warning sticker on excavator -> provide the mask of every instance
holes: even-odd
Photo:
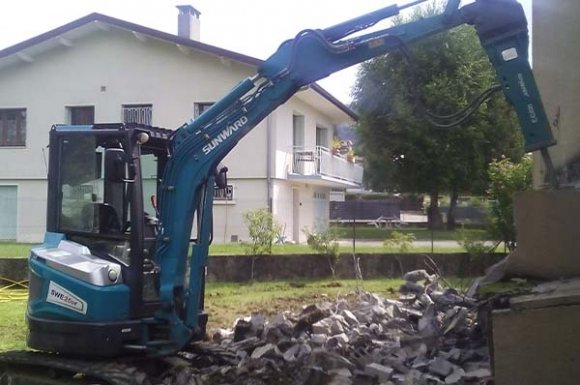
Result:
[[[47,301],[56,305],[67,308],[74,311],[84,314],[86,314],[87,310],[87,302],[83,300],[71,292],[59,285],[52,281],[50,281],[48,291],[47,297]]]

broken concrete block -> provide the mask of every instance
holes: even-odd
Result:
[[[330,352],[320,348],[315,348],[317,349],[313,349],[310,358],[310,365],[317,366],[323,368],[326,372],[334,369],[338,369],[345,368],[352,372],[354,370],[355,366],[350,360],[343,356],[334,352]]]
[[[232,338],[234,333],[230,330],[219,328],[214,330],[213,329],[212,340],[212,341],[216,343],[220,343],[225,340],[231,338]]]
[[[432,276],[428,274],[426,270],[413,270],[415,271],[411,271],[404,274],[403,279],[406,281],[416,282],[423,281],[430,281]]]
[[[445,384],[458,384],[465,376],[465,371],[461,368],[454,368],[454,369],[451,374],[448,375],[445,379]]]
[[[445,377],[451,374],[453,370],[453,366],[450,362],[445,359],[441,357],[437,357],[429,363],[429,372],[430,372],[442,377]]]
[[[330,323],[330,334],[332,335],[341,334],[345,332],[345,326],[349,327],[348,326],[348,325],[342,316],[338,315],[334,315],[329,319]]]
[[[389,329],[409,330],[413,330],[413,324],[408,319],[401,317],[397,317],[389,320],[384,323],[383,324],[384,328]]]
[[[300,344],[299,347],[296,357],[299,358],[306,356],[310,354],[312,350],[311,346],[307,344]]]
[[[252,360],[253,359],[259,359],[265,356],[274,352],[276,347],[272,344],[267,344],[260,347],[255,348],[251,355]]]
[[[313,334],[312,333],[310,342],[311,344],[320,346],[325,345],[328,339],[329,338],[327,334]]]
[[[349,342],[349,338],[346,334],[342,333],[331,337],[328,340],[326,345],[330,348],[342,349],[346,347]]]
[[[435,298],[432,297],[436,304],[442,306],[452,306],[461,305],[465,304],[465,298],[459,295],[455,291],[447,290],[439,296]]]
[[[284,352],[283,357],[285,361],[292,362],[296,360],[296,357],[300,350],[300,345],[296,344],[291,347]]]
[[[376,382],[376,377],[373,375],[367,374],[366,372],[359,370],[355,370],[353,373],[353,383],[359,385],[374,385]]]
[[[347,309],[343,309],[342,312],[341,312],[344,319],[350,326],[353,326],[358,324],[358,321],[356,317],[351,311]]]
[[[386,313],[387,313],[386,309],[381,305],[376,305],[371,308],[372,314],[373,319],[379,320],[379,321],[386,317]]]
[[[325,318],[330,315],[330,310],[326,307],[322,307],[318,305],[310,305],[305,307],[299,315],[295,327],[295,331],[300,331],[309,330],[312,325]]]
[[[372,317],[369,313],[362,310],[353,310],[353,313],[357,319],[359,323],[363,323],[361,324],[367,323],[372,321]]]
[[[489,369],[485,368],[481,368],[479,369],[471,370],[465,373],[464,377],[468,379],[482,379],[486,378],[491,377],[491,372]]]
[[[514,216],[517,233],[517,249],[508,256],[507,267],[507,275],[524,276],[547,279],[555,279],[580,276],[580,262],[578,250],[578,245],[580,222],[580,191],[569,189],[550,191],[528,191],[516,193],[514,197]],[[549,256],[549,263],[545,262]]]
[[[322,320],[312,324],[312,333],[317,334],[323,334],[328,335],[331,333],[331,329],[328,321],[326,320]]]
[[[333,374],[335,375],[329,374],[331,377],[330,381],[325,384],[330,385],[349,385],[353,384],[353,383],[350,377],[347,377],[339,375]]]
[[[364,293],[363,297],[365,301],[372,305],[378,305],[383,303],[383,299],[381,297],[374,293]]]
[[[339,368],[328,370],[328,373],[332,375],[336,375],[344,377],[352,377],[352,372],[348,368],[342,367],[344,368]]]
[[[407,281],[400,287],[399,291],[404,294],[413,294],[418,296],[419,295],[423,294],[425,290],[424,286],[415,282]]]
[[[364,369],[365,373],[366,373],[372,376],[376,376],[379,380],[380,381],[385,381],[389,379],[393,373],[393,369],[389,367],[376,363],[370,363],[372,364],[367,364]]]

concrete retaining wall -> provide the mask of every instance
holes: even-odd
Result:
[[[4,286],[6,283],[5,279],[16,281],[28,280],[27,259],[25,258],[0,258],[0,286]]]
[[[258,280],[281,280],[305,278],[323,278],[331,276],[327,258],[320,255],[315,254],[311,255],[265,256],[255,257],[254,278]],[[403,272],[418,269],[425,268],[424,260],[425,254],[357,254],[363,278],[401,277]],[[466,254],[438,254],[432,257],[438,265],[444,275],[461,277],[482,275],[486,268],[502,259],[504,255],[497,254],[471,258]],[[208,268],[208,281],[246,281],[250,279],[251,273],[251,256],[211,256]],[[354,265],[352,255],[342,255],[336,268],[336,277],[341,278],[354,278]]]
[[[292,255],[258,256],[255,261],[254,268],[254,279],[259,280],[276,280],[325,278],[331,276],[327,257],[315,254],[310,255]],[[360,268],[364,278],[401,277],[402,273],[411,270],[425,268],[424,260],[425,254],[356,254],[360,261]],[[504,254],[496,254],[470,258],[467,254],[435,254],[433,258],[444,275],[462,277],[482,275],[485,269],[503,258]],[[209,257],[208,276],[208,281],[228,281],[241,282],[249,280],[251,276],[251,256],[213,256]],[[0,276],[17,281],[27,279],[27,268],[26,259],[0,259]],[[354,278],[354,268],[352,254],[342,255],[336,268],[336,274],[338,278]]]

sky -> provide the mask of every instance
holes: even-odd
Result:
[[[166,32],[175,34],[177,30],[177,5],[192,5],[201,12],[201,41],[222,48],[261,59],[265,59],[272,54],[283,41],[293,37],[298,32],[307,28],[325,28],[360,15],[394,4],[401,6],[411,1],[373,0],[179,0],[30,0],[25,1],[3,0],[0,4],[0,50],[92,13],[96,12]],[[356,66],[329,76],[318,83],[345,104],[351,102],[350,91],[356,79]],[[528,16],[531,21],[531,0],[520,0]],[[388,27],[387,22],[381,27]]]

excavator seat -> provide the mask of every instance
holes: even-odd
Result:
[[[96,212],[98,220],[98,225],[99,233],[119,234],[122,230],[121,222],[117,213],[114,207],[106,203],[100,203],[96,204],[97,212]]]

